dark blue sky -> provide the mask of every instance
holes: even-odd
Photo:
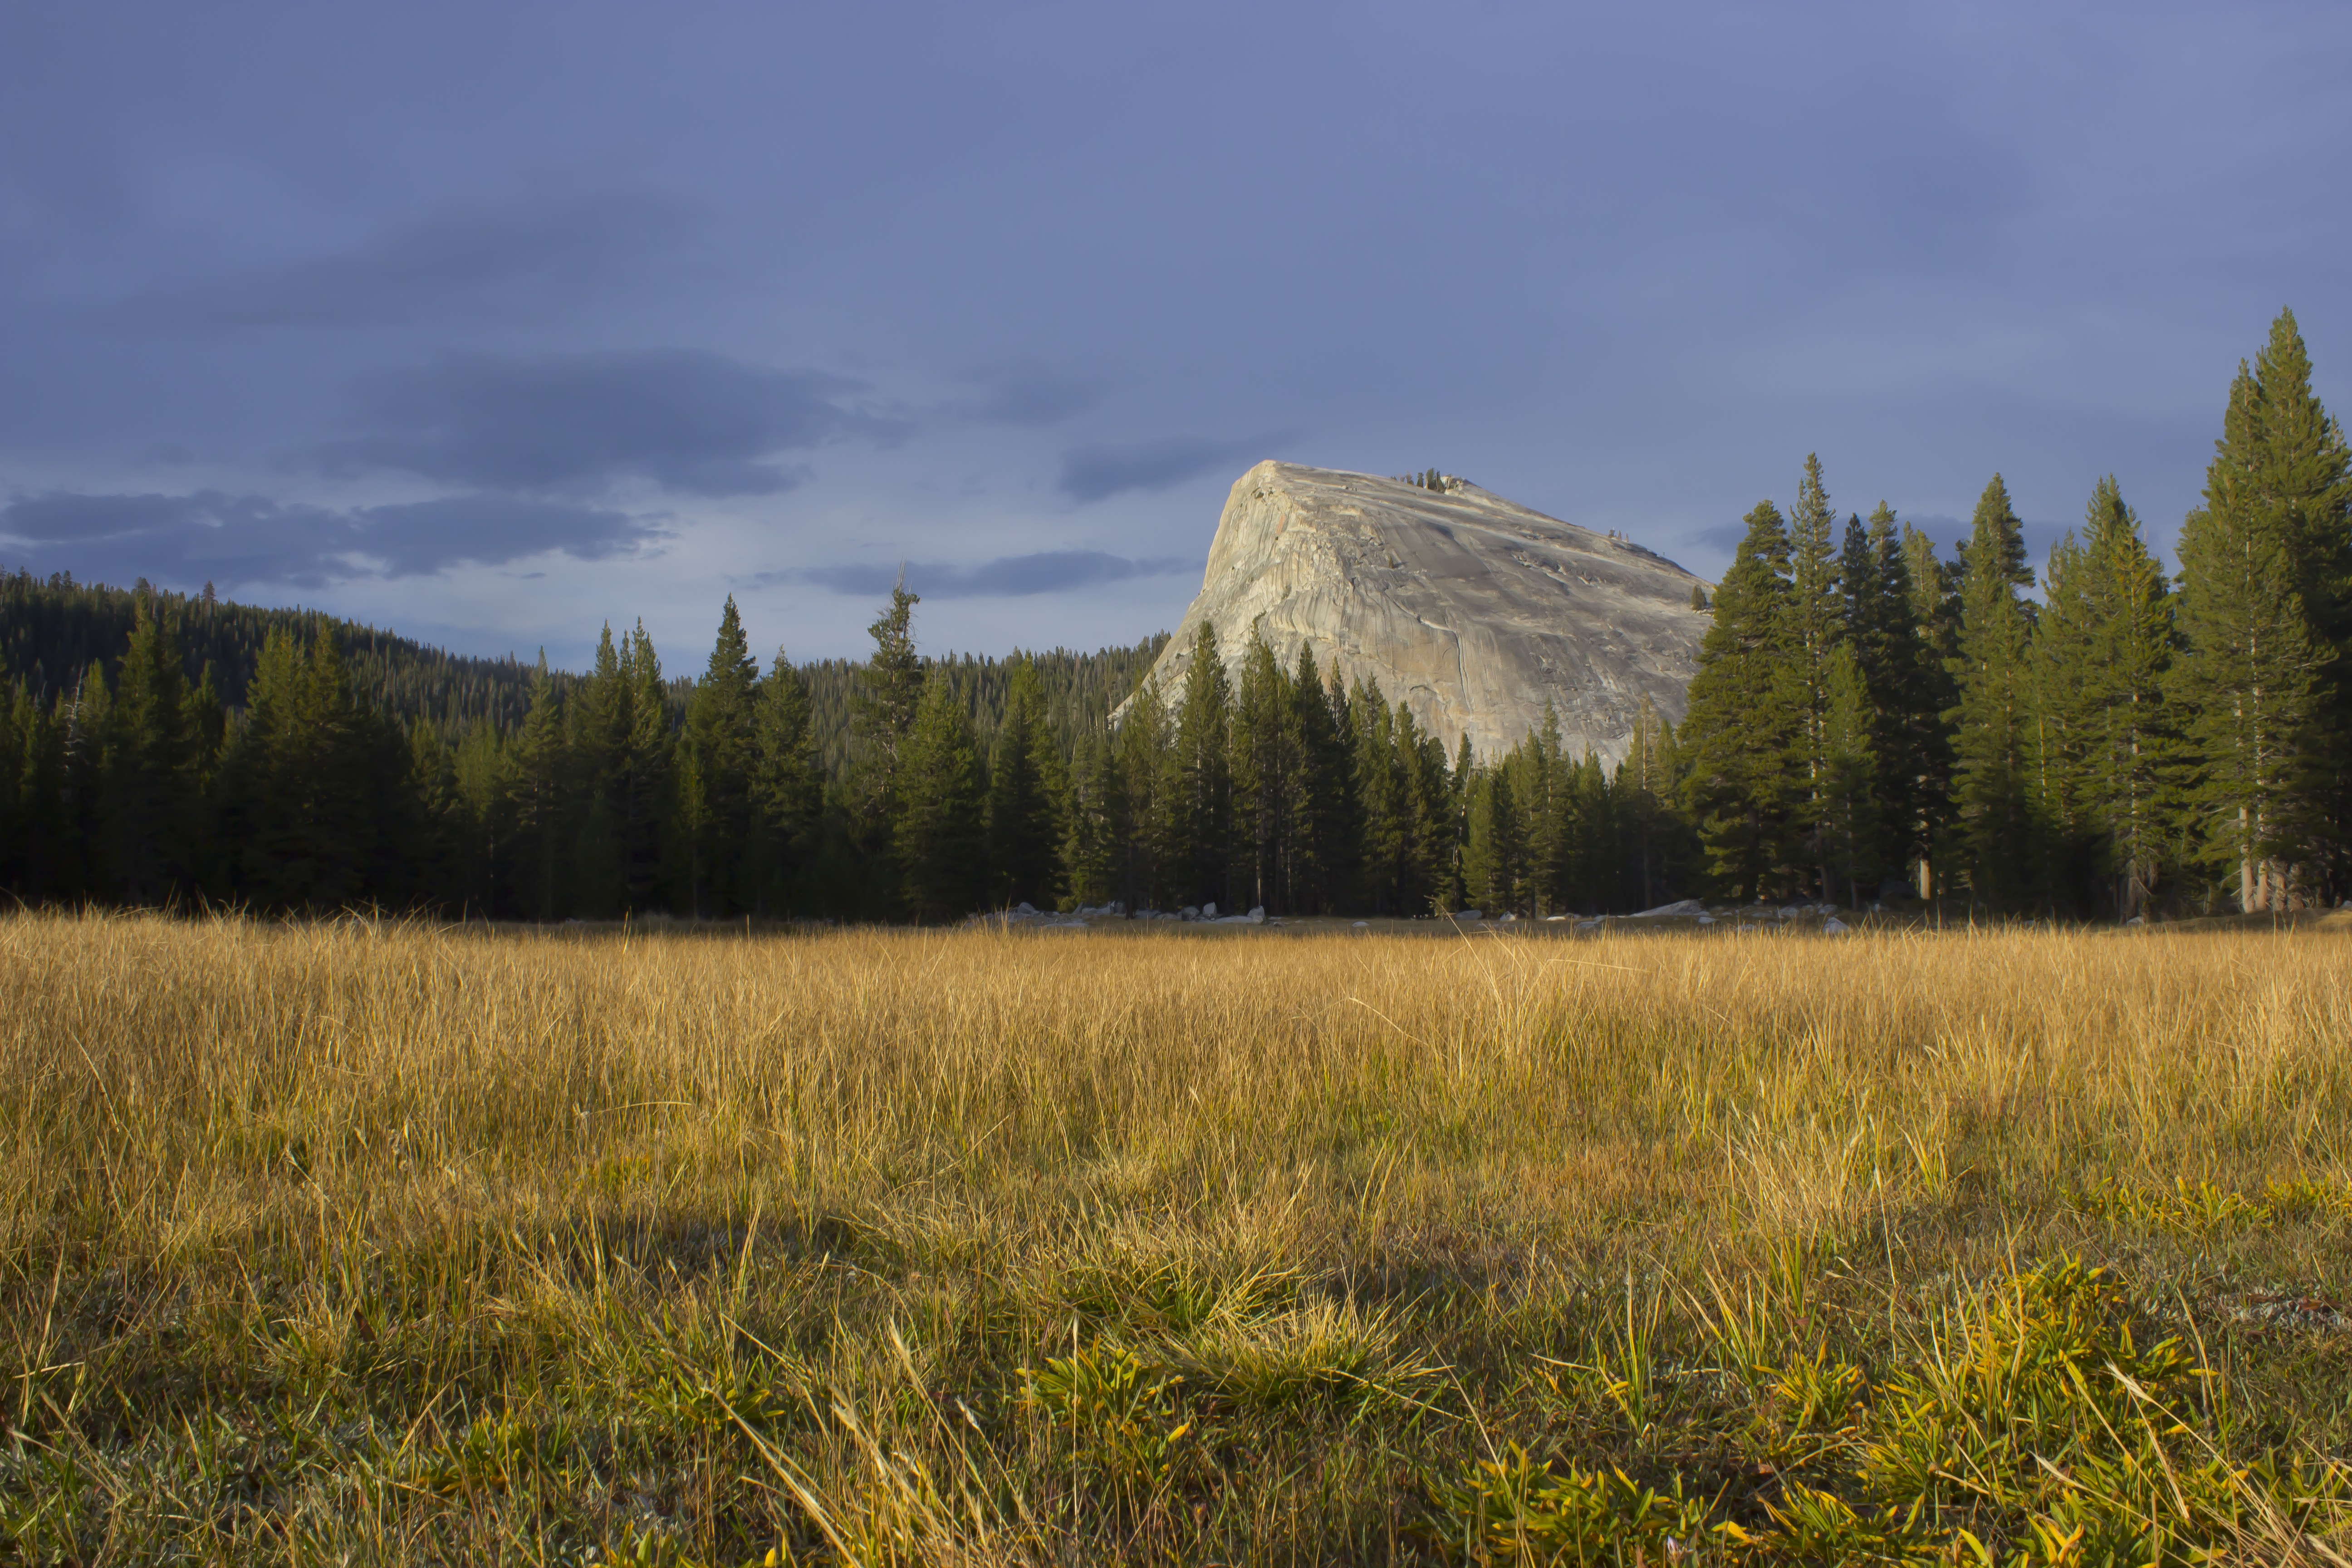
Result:
[[[600,621],[644,617],[674,671],[699,667],[729,591],[762,650],[851,655],[900,561],[925,595],[918,632],[930,648],[1125,643],[1172,624],[1193,591],[1226,486],[1261,457],[1390,473],[1435,466],[1565,519],[1622,531],[1712,576],[1757,499],[1790,500],[1803,455],[1818,449],[1842,510],[1887,500],[1948,545],[1991,472],[2003,471],[2042,550],[2111,469],[2161,544],[2195,500],[2230,376],[2283,303],[2296,309],[2333,407],[2351,400],[2352,10],[2341,6],[1793,5],[440,5],[14,4],[0,16],[0,563],[322,605],[470,650],[582,659]]]

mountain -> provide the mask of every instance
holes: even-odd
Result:
[[[1406,701],[1418,722],[1453,750],[1465,732],[1477,754],[1496,756],[1541,724],[1546,702],[1553,704],[1570,755],[1590,749],[1612,765],[1624,756],[1642,698],[1679,723],[1708,616],[1690,605],[1701,579],[1635,542],[1550,518],[1453,477],[1398,479],[1267,461],[1250,469],[1233,485],[1210,551],[1202,588],[1151,670],[1171,710],[1179,701],[1199,625],[1209,622],[1234,680],[1252,626],[1257,626],[1287,668],[1306,642],[1325,675],[1376,682],[1390,702]]]

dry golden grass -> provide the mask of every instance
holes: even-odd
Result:
[[[1973,1289],[2063,1254],[2112,1266],[2142,1327],[2189,1328],[2238,1398],[2222,1446],[2317,1465],[2352,1437],[2351,1334],[2334,1328],[2352,1193],[2352,948],[2346,931],[1411,939],[1249,931],[640,933],[24,914],[0,921],[0,1204],[11,1451],[0,1459],[0,1560],[757,1561],[767,1551],[884,1561],[1346,1560],[1546,1555],[1526,1526],[1479,1515],[1459,1479],[1509,1451],[1622,1468],[1645,1487],[1682,1476],[1710,1509],[1700,1559],[1792,1552],[1787,1474],[1843,1474],[1830,1444],[1807,1472],[1760,1368],[1823,1349],[1874,1388]],[[2230,1537],[2251,1558],[2328,1551],[2276,1520]]]

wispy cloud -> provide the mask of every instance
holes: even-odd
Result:
[[[1198,562],[1182,558],[1131,559],[1100,552],[1074,550],[1002,557],[969,567],[938,563],[908,563],[905,567],[907,584],[918,594],[935,598],[1026,596],[1118,581],[1198,570]],[[751,580],[757,586],[805,582],[842,595],[870,596],[887,594],[898,580],[900,569],[898,565],[853,564],[783,570],[759,574]]]
[[[1238,469],[1275,455],[1278,448],[1296,438],[1295,433],[1280,432],[1234,439],[1179,436],[1126,443],[1088,445],[1066,452],[1057,489],[1082,504],[1129,490],[1159,492],[1219,469]]]
[[[359,385],[357,419],[364,433],[323,446],[315,456],[331,472],[398,469],[446,483],[500,489],[582,493],[630,475],[648,478],[675,493],[701,496],[772,495],[792,488],[802,475],[772,459],[852,435],[886,442],[903,433],[903,422],[862,405],[863,384],[819,372],[772,370],[698,349],[664,348],[528,356],[452,354],[371,376]]]
[[[86,577],[126,582],[137,577],[188,585],[206,581],[317,588],[335,581],[427,575],[461,564],[499,565],[551,552],[589,561],[638,551],[664,536],[661,521],[568,503],[479,493],[350,510],[283,504],[265,497],[205,490],[183,495],[57,493],[19,499],[0,509],[0,542],[37,568],[73,571]]]
[[[655,191],[606,191],[526,196],[499,205],[458,206],[393,225],[368,243],[349,250],[131,299],[97,315],[91,324],[116,331],[204,331],[253,328],[341,328],[427,324],[540,313],[596,295],[643,288],[675,271],[706,226],[700,208],[677,196]]]

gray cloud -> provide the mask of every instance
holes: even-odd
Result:
[[[393,226],[370,243],[351,251],[258,271],[184,290],[140,296],[98,316],[93,324],[121,331],[197,331],[262,327],[357,327],[425,323],[536,311],[587,295],[643,286],[670,269],[703,228],[700,210],[676,196],[652,192],[608,192],[525,198],[503,205],[456,208]]]
[[[205,581],[283,584],[308,589],[357,577],[394,578],[429,574],[456,564],[497,565],[551,550],[588,561],[635,550],[662,535],[656,522],[606,510],[510,497],[471,495],[344,511],[207,490],[179,496],[58,493],[16,500],[0,510],[0,540],[24,552],[37,569],[73,571],[87,578],[127,582],[138,577],[191,585]]]
[[[1066,454],[1057,489],[1076,501],[1090,502],[1129,490],[1161,491],[1207,473],[1263,459],[1293,437],[1286,432],[1234,439],[1176,437],[1121,444],[1097,444],[1074,448]]]
[[[932,563],[908,563],[905,569],[908,585],[918,594],[933,598],[1024,596],[1107,583],[1199,569],[1197,562],[1181,558],[1130,559],[1094,551],[1044,552],[998,559],[968,567]],[[866,564],[797,569],[760,574],[751,580],[761,587],[789,582],[809,583],[845,595],[872,596],[888,593],[899,576],[897,565]]]
[[[1057,423],[1092,407],[1100,398],[1098,386],[1034,366],[1022,366],[1006,372],[976,374],[967,378],[981,389],[978,396],[956,407],[955,412],[966,418],[979,422],[1033,427]]]
[[[902,426],[850,403],[861,384],[821,373],[766,370],[703,350],[669,348],[518,357],[454,354],[370,377],[360,386],[359,418],[370,433],[327,445],[316,454],[331,471],[397,468],[443,482],[501,489],[581,491],[631,474],[650,478],[673,492],[704,496],[774,494],[792,488],[802,476],[768,459],[850,435],[893,439]]]
[[[383,563],[385,576],[428,574],[457,563],[497,564],[552,550],[580,560],[600,560],[635,550],[661,535],[661,530],[648,520],[609,510],[518,498],[474,494],[366,509],[353,514],[362,530],[356,553]]]

